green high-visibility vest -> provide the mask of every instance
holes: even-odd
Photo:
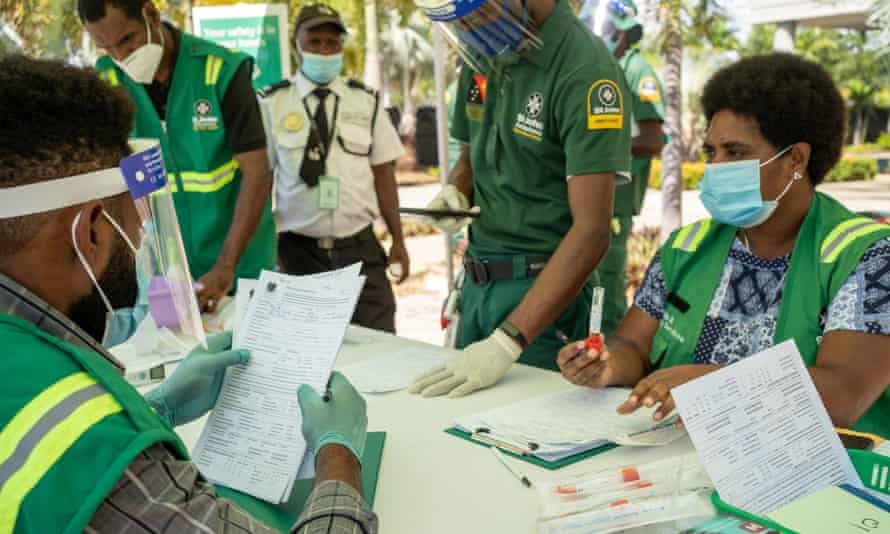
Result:
[[[7,350],[0,362],[0,375],[5,377],[0,403],[0,534],[80,533],[129,465],[141,451],[157,443],[165,442],[168,448],[183,459],[188,458],[187,450],[173,431],[148,405],[138,391],[126,383],[111,364],[99,354],[52,337],[26,321],[0,313],[0,342]]]
[[[250,57],[183,32],[167,102],[166,117],[159,117],[143,85],[135,82],[116,66],[108,55],[98,59],[97,66],[100,76],[111,84],[125,87],[134,101],[137,111],[131,137],[154,138],[161,141],[184,245],[192,277],[199,278],[214,266],[229,231],[242,182],[242,174],[227,143],[220,105],[232,78],[243,62],[253,63]],[[273,269],[276,261],[276,238],[270,203],[267,203],[260,222],[237,266],[235,277],[257,278],[261,269]]]
[[[878,240],[890,236],[890,226],[856,215],[827,195],[816,193],[795,243],[786,277],[773,340],[774,345],[793,338],[808,367],[815,364],[822,332],[819,319],[858,264],[865,251]],[[662,247],[661,259],[666,291],[669,297],[653,343],[650,356],[654,369],[694,363],[694,353],[707,312],[723,271],[738,228],[707,219],[686,226],[674,232]],[[856,430],[884,435],[890,433],[890,389],[888,389],[852,427]]]

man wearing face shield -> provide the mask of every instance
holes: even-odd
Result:
[[[135,103],[137,112],[132,137],[160,139],[168,169],[191,273],[199,279],[196,288],[201,311],[213,312],[238,277],[257,278],[261,269],[275,268],[275,235],[269,200],[272,178],[265,152],[265,136],[260,113],[251,82],[253,64],[250,57],[183,32],[160,20],[160,14],[152,0],[78,0],[78,15],[96,45],[108,53],[97,61],[97,70],[108,83],[125,88]]]
[[[664,119],[664,109],[661,84],[652,66],[646,61],[637,45],[643,37],[643,27],[636,18],[637,8],[633,0],[608,0],[606,7],[607,17],[603,25],[602,33],[605,44],[614,54],[624,72],[631,96],[634,119],[639,132],[632,140],[632,179],[630,184],[616,188],[615,193],[611,247],[596,269],[596,273],[605,290],[605,297],[603,313],[603,333],[608,335],[615,330],[627,311],[626,286],[627,243],[633,226],[633,217],[639,215],[647,187],[651,166],[651,158],[660,154],[664,144],[664,136],[662,126]]]
[[[713,218],[696,222],[673,232],[652,261],[633,305],[602,351],[584,349],[583,342],[568,344],[558,355],[562,374],[573,384],[593,387],[622,386],[635,388],[618,412],[631,413],[641,406],[656,407],[654,418],[660,421],[674,410],[671,389],[790,339],[794,341],[835,426],[887,436],[890,421],[890,227],[857,215],[815,188],[839,160],[845,136],[846,105],[830,76],[821,66],[788,53],[748,57],[717,72],[704,87],[702,104],[709,126],[703,149],[708,158],[701,187],[701,200]]]
[[[129,155],[128,137],[134,114],[130,101],[90,72],[55,62],[12,56],[0,60],[0,114],[5,118],[0,133],[0,342],[6,348],[0,366],[4,379],[0,403],[0,532],[28,533],[149,531],[154,532],[275,532],[241,510],[236,503],[216,496],[215,489],[202,479],[172,427],[198,419],[216,404],[226,367],[248,361],[247,351],[231,350],[231,334],[210,337],[207,348],[194,349],[167,380],[143,397],[123,380],[121,366],[100,344],[112,311],[134,305],[137,293],[135,250],[141,246],[141,216],[134,203],[134,181],[124,178],[123,164],[145,153]],[[366,421],[363,401],[342,376],[335,374],[331,381],[336,398],[326,404],[310,389],[297,392],[303,410],[305,439],[317,453],[317,486],[302,517],[294,523],[294,532],[359,525],[373,533],[376,520],[358,495],[359,458],[363,447]],[[332,505],[332,494],[344,499]]]
[[[382,109],[378,93],[360,82],[342,76],[344,41],[348,32],[339,14],[324,3],[303,6],[295,21],[294,34],[301,61],[298,74],[261,90],[260,104],[268,137],[269,157],[274,169],[279,262],[285,272],[296,275],[314,274],[362,262],[362,274],[367,278],[351,322],[369,328],[395,332],[395,298],[386,272],[399,272],[393,279],[400,284],[409,275],[410,264],[398,211],[398,192],[395,176],[395,161],[404,153],[398,134]],[[388,253],[383,250],[373,231],[373,221],[382,216],[392,236],[392,245]]]
[[[601,40],[592,35],[573,14],[566,0],[474,0],[466,2],[417,2],[431,20],[435,21],[466,60],[459,82],[451,134],[465,144],[447,187],[430,203],[430,209],[478,207],[480,214],[469,226],[470,243],[465,262],[466,279],[459,302],[460,321],[457,344],[464,351],[443,368],[416,378],[410,390],[425,395],[462,396],[498,382],[515,361],[556,370],[557,330],[579,336],[587,335],[592,287],[587,280],[609,246],[613,191],[617,179],[630,169],[630,98],[620,68]],[[467,222],[453,219],[440,223],[445,231],[454,232]]]

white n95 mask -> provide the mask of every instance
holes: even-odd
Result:
[[[164,38],[163,29],[160,30],[160,43],[152,43],[151,34],[151,29],[148,23],[148,19],[143,11],[146,27],[147,43],[134,51],[126,58],[121,61],[114,60],[115,64],[137,83],[144,84],[150,84],[153,80],[163,56],[164,46]]]

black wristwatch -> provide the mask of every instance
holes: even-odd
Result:
[[[498,328],[514,341],[524,350],[528,345],[528,341],[520,330],[514,325],[505,319]]]

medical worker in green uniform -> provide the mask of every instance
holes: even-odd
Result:
[[[708,161],[701,185],[701,200],[712,216],[674,231],[651,263],[632,307],[614,334],[607,338],[605,351],[577,353],[580,343],[569,344],[558,355],[562,374],[573,383],[592,387],[625,386],[634,388],[619,412],[632,412],[641,406],[656,407],[653,417],[661,420],[673,410],[672,388],[788,340],[794,341],[807,366],[834,425],[888,436],[890,427],[890,227],[854,213],[815,188],[840,158],[845,134],[846,105],[829,74],[817,64],[787,53],[748,57],[717,72],[703,88],[702,106],[709,125],[703,149]]]
[[[251,82],[254,64],[250,57],[183,32],[160,20],[160,13],[151,0],[78,0],[78,15],[97,46],[108,53],[97,61],[96,69],[107,82],[125,88],[136,105],[137,113],[131,137],[160,139],[167,168],[173,177],[174,197],[191,274],[198,279],[197,294],[202,311],[214,312],[221,298],[232,289],[235,278],[257,278],[261,269],[273,269],[276,262],[276,236],[270,206],[272,177],[268,162],[262,118]]]
[[[609,0],[606,9],[607,16],[602,33],[605,44],[614,54],[624,72],[633,103],[633,116],[639,132],[631,141],[632,163],[632,179],[630,184],[616,188],[615,192],[611,247],[596,269],[599,282],[605,289],[605,298],[603,314],[603,332],[609,334],[615,330],[627,311],[627,282],[626,271],[628,251],[627,244],[633,225],[633,217],[639,215],[648,184],[652,157],[660,154],[664,144],[663,128],[664,112],[661,84],[652,66],[646,61],[637,45],[643,36],[643,27],[636,18],[637,8],[633,0]]]
[[[457,345],[464,350],[443,368],[416,378],[411,391],[428,396],[448,394],[454,398],[497,383],[515,361],[556,370],[556,355],[560,346],[557,329],[571,336],[587,335],[592,272],[609,246],[613,191],[619,173],[629,172],[631,101],[620,68],[604,44],[574,16],[566,0],[473,0],[451,3],[421,4],[423,11],[446,31],[467,61],[460,77],[451,134],[465,144],[447,187],[432,201],[429,208],[479,208],[480,216],[471,222],[465,266],[467,276],[459,302],[460,320]],[[449,232],[457,229],[463,221],[453,219],[442,224]]]

